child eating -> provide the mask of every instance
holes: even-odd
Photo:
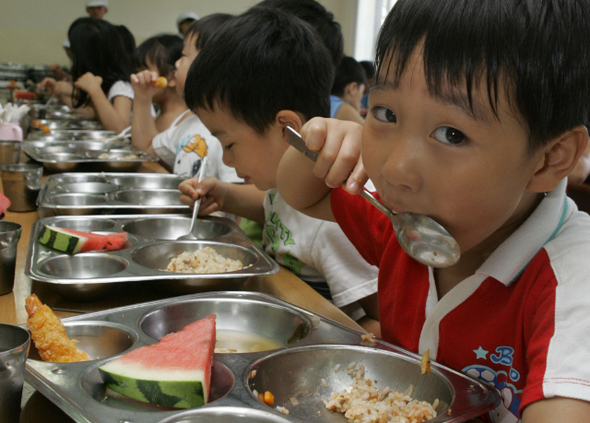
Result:
[[[499,406],[483,418],[489,422],[586,422],[590,413],[590,343],[586,340],[590,327],[590,290],[588,286],[590,246],[590,218],[565,196],[567,178],[587,144],[590,109],[590,3],[586,1],[460,0],[449,2],[434,0],[398,0],[384,23],[376,47],[377,72],[370,91],[370,109],[363,127],[352,123],[320,119],[312,120],[300,131],[309,148],[320,152],[316,165],[291,147],[282,158],[277,177],[280,194],[293,207],[315,217],[337,221],[366,260],[379,267],[379,308],[383,339],[418,353],[429,352],[437,361],[496,386],[503,398]],[[441,223],[461,245],[462,257],[455,266],[436,270],[417,263],[400,248],[388,218],[357,195],[368,176],[373,182],[383,203],[396,211],[426,214]]]

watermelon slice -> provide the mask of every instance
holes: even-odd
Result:
[[[10,206],[11,204],[11,200],[1,193],[0,194],[0,215],[4,215]]]
[[[98,251],[109,251],[118,250],[124,248],[127,238],[127,232],[114,233],[105,235],[79,231],[70,229],[54,227],[45,225],[41,231],[38,238],[40,243],[50,248],[70,254],[75,254],[79,252]]]
[[[208,401],[215,342],[215,314],[185,326],[181,331],[166,335],[156,344],[137,348],[99,367],[100,372],[107,387],[121,394],[139,401],[175,408],[190,408],[205,405]]]

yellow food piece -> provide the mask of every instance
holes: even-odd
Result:
[[[154,83],[154,86],[159,88],[163,88],[167,87],[168,83],[166,78],[162,76],[159,76]]]
[[[54,362],[72,362],[85,361],[90,359],[86,353],[77,349],[74,341],[70,340],[66,333],[65,328],[59,319],[48,306],[43,304],[35,294],[32,294],[26,299],[25,306],[28,315],[27,326],[31,333],[31,337],[43,361]]]
[[[430,365],[430,361],[429,350],[428,348],[422,356],[421,363],[421,374],[429,373],[431,372]]]

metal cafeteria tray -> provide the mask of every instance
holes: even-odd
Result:
[[[118,134],[114,131],[100,130],[63,130],[61,131],[53,131],[47,134],[40,131],[35,131],[28,134],[27,140],[64,141],[87,140],[105,140]]]
[[[167,215],[56,216],[40,219],[32,227],[25,273],[32,279],[53,284],[57,293],[70,298],[78,295],[82,298],[96,294],[103,295],[116,284],[125,284],[138,281],[144,282],[155,281],[164,289],[174,292],[195,292],[214,289],[237,289],[248,277],[275,274],[279,269],[278,264],[263,251],[230,219],[218,217],[209,217],[200,219],[197,232],[199,240],[177,241],[178,237],[189,232],[191,217],[187,215]],[[101,234],[128,232],[128,240],[123,249],[109,252],[97,251],[68,255],[46,247],[38,242],[39,234],[45,225]],[[169,262],[181,252],[194,252],[210,246],[224,257],[243,262],[244,268],[235,272],[204,274],[188,274],[165,271]]]
[[[41,131],[43,125],[47,126],[51,131],[74,130],[104,130],[104,128],[100,122],[94,120],[82,119],[36,119],[31,122],[31,129],[35,131]]]
[[[166,213],[189,213],[191,208],[180,202],[180,192],[177,185],[184,179],[178,175],[161,173],[113,172],[96,172],[92,173],[76,172],[54,174],[46,177],[42,186],[37,201],[39,217],[47,217],[57,215],[71,215],[141,213],[161,214]]]
[[[82,141],[54,141],[46,142],[42,140],[37,141],[27,141],[23,143],[23,151],[32,159],[43,164],[44,168],[49,172],[88,171],[115,171],[130,172],[136,170],[145,162],[157,162],[159,158],[133,148],[129,145],[118,142]]]
[[[353,382],[346,368],[352,362],[365,367],[365,377],[373,380],[376,386],[402,392],[411,388],[413,398],[431,403],[438,399],[437,416],[429,422],[463,422],[485,413],[499,403],[499,394],[492,388],[460,373],[433,362],[430,373],[421,374],[421,357],[382,341],[369,344],[361,339],[361,333],[316,314],[270,296],[251,292],[216,292],[173,298],[97,312],[63,319],[68,335],[78,341],[78,347],[89,354],[91,361],[76,363],[52,363],[40,361],[33,345],[27,361],[25,380],[78,422],[96,423],[140,422],[144,423],[233,422],[279,423],[317,421],[346,423],[344,415],[326,410],[322,400],[327,400],[333,391],[341,391]],[[233,345],[239,352],[215,353],[212,371],[209,403],[201,407],[187,410],[164,408],[135,401],[105,389],[98,367],[120,354],[140,346],[153,344],[167,334],[179,330],[189,323],[216,314],[217,346],[224,348]],[[270,391],[274,396],[274,406],[269,406],[258,400],[254,391]],[[287,408],[289,415],[277,411],[278,406]]]

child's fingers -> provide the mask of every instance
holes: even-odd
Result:
[[[198,199],[198,195],[195,190],[195,189],[198,184],[198,182],[195,178],[191,178],[183,181],[179,184],[178,188],[181,193],[181,200],[184,204],[191,205],[197,197]],[[183,196],[184,196],[191,200],[189,201],[186,199],[186,201],[182,201]]]
[[[359,165],[361,150],[360,140],[353,134],[345,134],[339,133],[337,142],[332,142],[328,139],[321,155],[323,156],[325,150],[334,149],[334,151],[329,151],[328,159],[333,161],[325,177],[326,184],[332,188],[338,187],[346,182],[354,171]]]
[[[343,186],[344,189],[351,194],[355,195],[359,193],[369,179],[361,160],[359,160],[356,165],[354,169],[348,178]]]

